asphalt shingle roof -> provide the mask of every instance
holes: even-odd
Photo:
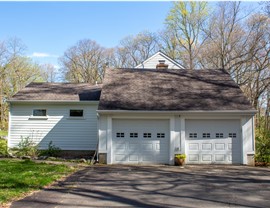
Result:
[[[30,84],[13,96],[9,101],[99,101],[100,96],[101,92],[101,85],[94,85],[83,83],[78,84],[76,83],[30,83]]]
[[[235,83],[227,72],[223,70],[172,70],[140,69],[107,69],[105,75],[98,110],[132,110],[155,111],[205,111],[242,110],[254,110],[249,101],[244,95],[239,86]]]

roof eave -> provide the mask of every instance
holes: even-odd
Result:
[[[64,103],[78,103],[83,104],[81,103],[86,104],[99,104],[99,101],[88,101],[72,100],[7,100],[8,103],[23,103],[21,104],[26,103],[59,103],[57,104]]]
[[[224,114],[231,113],[239,115],[255,115],[257,112],[257,110],[211,110],[207,111],[203,110],[199,110],[181,111],[169,111],[153,110],[149,111],[145,110],[97,110],[98,113],[103,114],[114,114],[118,113],[121,114],[128,113],[132,114],[141,113],[156,114],[154,113],[165,114],[199,114],[203,115],[208,114]]]

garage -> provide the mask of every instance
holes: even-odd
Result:
[[[169,129],[169,120],[161,119],[120,119],[112,119],[112,163],[117,164],[169,164],[169,140],[170,136]]]
[[[191,120],[186,120],[186,126],[185,124],[186,132],[186,143],[187,163],[192,164],[241,164],[242,162],[241,156],[242,152],[241,147],[241,137],[240,120],[220,120],[195,119]]]

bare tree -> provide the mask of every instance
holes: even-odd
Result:
[[[103,54],[105,49],[95,42],[89,39],[85,39],[78,42],[73,46],[66,50],[63,56],[59,59],[62,66],[63,71],[65,75],[66,80],[77,83],[82,82],[94,84],[97,81],[101,81],[103,78],[103,74],[104,58]]]
[[[55,67],[51,64],[44,64],[42,65],[41,66],[42,76],[45,81],[48,82],[55,82],[56,80],[56,75],[57,71]]]
[[[179,49],[177,49],[178,53],[177,55],[179,59],[181,59],[185,67],[189,69],[194,69],[198,62],[197,57],[204,42],[204,38],[203,36],[202,29],[207,17],[208,8],[206,2],[197,2],[193,1],[187,2],[179,1],[181,2],[175,2],[169,14],[166,19],[166,23],[168,27],[167,32],[170,35],[163,36],[165,39],[165,46],[169,52],[175,51],[178,44]],[[175,55],[175,52],[171,53]]]
[[[135,36],[129,36],[121,40],[119,45],[115,50],[116,55],[115,56],[118,61],[117,61],[120,65],[120,67],[132,68],[138,65],[145,60],[158,51],[158,47],[156,34],[155,33],[151,33],[147,31],[143,31]]]
[[[1,121],[1,127],[6,128],[7,121],[8,117],[8,106],[5,100],[9,99],[13,95],[19,90],[21,89],[30,82],[40,80],[40,69],[38,65],[33,63],[31,59],[26,57],[25,52],[26,48],[22,41],[16,38],[13,38],[6,41],[1,42],[0,45],[0,86],[1,88],[0,93],[1,117],[0,115]]]

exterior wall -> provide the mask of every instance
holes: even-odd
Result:
[[[250,155],[253,157],[255,153],[255,145],[254,121],[254,117],[246,116],[247,117],[243,117],[241,121],[242,129],[242,145],[243,149],[242,150],[243,154],[242,155],[243,164],[248,164],[248,156]]]
[[[93,104],[46,104],[35,103],[29,104],[24,104],[12,103],[10,106],[10,121],[8,145],[10,147],[14,147],[18,145],[22,137],[28,137],[37,144],[38,144],[40,149],[46,149],[51,140],[55,146],[59,147],[63,150],[95,150],[97,147],[97,114],[96,112],[98,104],[97,103]],[[69,118],[69,109],[84,109],[84,118]],[[39,119],[32,116],[33,109],[47,109],[47,119],[41,118]]]
[[[107,153],[107,116],[100,116],[98,121],[99,129],[99,153]]]
[[[165,60],[165,64],[168,64],[168,68],[171,69],[180,69],[179,67],[165,57],[158,53],[158,54],[155,55],[147,60],[142,64],[139,65],[135,68],[144,68],[155,69],[157,64],[159,63],[159,60]]]
[[[136,118],[146,119],[153,118],[160,119],[169,118],[170,120],[170,150],[170,164],[173,164],[172,158],[174,154],[182,153],[186,153],[185,140],[185,136],[186,132],[185,128],[186,120],[189,119],[237,119],[241,122],[242,136],[242,148],[243,146],[242,155],[242,164],[247,164],[247,154],[254,153],[254,129],[253,116],[243,116],[240,114],[230,114],[226,113],[220,114],[216,113],[202,114],[191,113],[175,114],[166,114],[136,113],[137,114],[126,113],[116,114],[118,113],[109,115],[105,114],[100,114],[99,121],[100,130],[99,131],[99,153],[106,154],[107,156],[107,163],[111,163],[111,149],[107,147],[109,143],[111,145],[111,136],[112,138],[111,129],[111,123],[113,118],[127,118],[131,119]]]

